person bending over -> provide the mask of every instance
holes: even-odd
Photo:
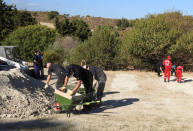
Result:
[[[86,66],[86,69],[90,71],[94,77],[94,79],[98,82],[94,88],[97,89],[96,96],[95,95],[95,100],[99,100],[100,101],[99,106],[101,105],[103,93],[104,91],[106,80],[106,75],[102,69],[96,66]]]
[[[69,77],[73,76],[74,77],[77,79],[77,83],[75,87],[74,87],[72,91],[68,91],[68,94],[71,95],[75,94],[80,86],[81,86],[81,83],[83,83],[86,94],[86,95],[83,101],[85,102],[89,102],[93,100],[93,93],[94,91],[92,87],[93,81],[93,76],[91,72],[78,65],[72,64],[68,66],[65,69],[65,73],[66,77],[65,78],[64,87],[60,88],[60,90],[64,90],[66,87],[68,83]],[[84,105],[84,110],[92,109],[90,105]]]
[[[47,88],[49,84],[52,74],[53,73],[55,73],[56,74],[58,78],[56,84],[56,88],[58,89],[62,87],[64,83],[65,75],[66,77],[65,73],[65,69],[62,65],[58,64],[53,64],[49,62],[46,64],[46,66],[48,69],[48,75],[45,87],[43,88]]]

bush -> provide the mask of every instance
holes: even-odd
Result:
[[[130,26],[131,26],[129,22],[126,18],[121,18],[123,19],[118,19],[116,22],[116,24],[119,28],[123,30],[124,29]]]
[[[184,34],[178,39],[176,44],[172,46],[169,52],[172,54],[173,54],[173,59],[175,62],[175,64],[179,64],[184,66],[185,70],[189,70],[193,71],[193,64],[192,66],[193,60],[192,58],[193,54],[193,31],[192,31],[189,33]]]
[[[72,50],[73,49],[77,47],[80,42],[79,41],[74,39],[74,38],[68,36],[66,37],[58,37],[54,43],[50,48],[51,49],[61,49],[63,53],[63,57],[64,61],[68,62],[67,61],[68,56],[69,58],[69,54]]]
[[[116,67],[116,63],[115,58],[117,54],[120,43],[119,36],[116,30],[112,27],[108,26],[103,26],[105,27],[98,27],[98,28],[89,39],[82,43],[75,49],[73,51],[70,56],[69,62],[71,63],[80,64],[82,60],[84,60],[90,65],[96,65],[105,69],[115,69]]]
[[[16,16],[15,17],[16,25],[19,26],[25,26],[37,24],[37,20],[36,22],[35,18],[33,18],[31,14],[26,11],[18,11]]]
[[[149,63],[150,61],[153,66],[160,58],[161,58],[166,54],[167,54],[168,47],[171,43],[171,41],[169,37],[169,31],[166,26],[164,19],[162,17],[158,18],[154,18],[155,17],[152,18],[141,20],[135,24],[135,25],[131,32],[125,34],[123,41],[124,45],[124,47],[127,51],[127,55],[131,55],[134,59],[141,59],[142,63],[145,64]],[[140,65],[136,65],[139,67],[140,67]]]
[[[15,29],[14,19],[13,18],[15,17],[12,17],[16,14],[17,10],[14,6],[9,6],[1,0],[0,1],[0,10],[1,8],[0,15],[0,42],[11,32]]]
[[[88,39],[88,38],[91,34],[90,30],[87,24],[87,22],[86,24],[83,20],[79,19],[81,20],[76,19],[74,20],[72,20],[71,25],[72,23],[72,27],[74,30],[72,34],[74,35],[72,36],[75,36],[79,38],[80,38],[81,41],[83,41],[87,39]]]
[[[170,54],[175,59],[172,59],[176,61],[174,52],[171,51],[171,46],[174,51],[174,49],[178,40],[185,32],[189,32],[189,31],[188,27],[193,29],[192,21],[193,23],[192,18],[187,19],[187,18],[182,16],[181,14],[175,12],[173,13],[168,13],[155,16],[156,15],[149,15],[146,19],[142,19],[135,23],[135,24],[131,32],[126,33],[123,38],[123,45],[121,51],[126,53],[125,54],[125,59],[127,55],[133,57],[130,59],[139,61],[141,62],[135,62],[135,65],[138,67],[153,69],[153,66],[159,61],[160,61],[166,56]],[[137,63],[142,65],[136,65]],[[185,54],[184,50],[183,53]],[[170,17],[167,16],[169,15]]]
[[[29,25],[31,26],[21,27],[19,28],[13,32],[7,37],[3,43],[3,45],[7,45],[18,46],[20,50],[21,58],[24,60],[28,61],[32,61],[33,56],[34,54],[34,50],[38,50],[41,52],[42,52],[49,47],[48,46],[54,43],[56,36],[56,31],[51,29],[44,26],[38,25]]]
[[[56,11],[51,11],[48,13],[48,17],[50,20],[55,18],[60,14]]]
[[[77,37],[82,41],[86,40],[91,34],[90,30],[87,24],[82,20],[75,19],[70,22],[69,19],[66,18],[62,21],[64,22],[60,22],[58,18],[56,18],[55,25],[58,32],[59,33],[63,36],[70,35]]]
[[[44,52],[44,56],[43,63],[50,62],[56,64],[63,64],[64,59],[63,55],[63,51],[60,49],[49,49],[45,51]]]
[[[12,32],[12,31],[16,29],[20,26],[24,26],[36,24],[37,23],[35,19],[31,16],[31,14],[25,11],[17,11],[17,9],[16,7],[11,5],[12,6],[7,5],[1,0],[0,1],[0,44],[1,46],[1,42],[6,38],[8,34]]]
[[[73,29],[71,22],[70,24],[69,19],[66,18],[62,21],[64,22],[60,22],[58,18],[56,18],[55,23],[56,29],[58,32],[59,33],[63,36],[68,35],[72,35],[73,31],[74,33],[74,27]]]

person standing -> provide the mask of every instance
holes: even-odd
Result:
[[[169,83],[170,79],[170,72],[172,68],[171,57],[169,56],[168,55],[167,59],[164,60],[162,65],[164,66],[164,82],[166,82],[166,76],[167,78]]]
[[[40,62],[38,56],[38,52],[40,52],[36,50],[34,53],[35,54],[33,58],[33,62],[34,70],[35,78],[38,79],[40,78],[40,69],[39,71]]]
[[[94,77],[94,79],[98,82],[94,88],[97,89],[96,95],[95,96],[95,100],[98,101],[99,99],[100,103],[98,104],[100,107],[102,100],[102,98],[105,86],[106,80],[106,78],[107,80],[106,75],[102,69],[96,66],[86,66],[86,69],[90,71]]]
[[[180,83],[181,83],[182,78],[183,66],[177,66],[176,71],[177,82]]]
[[[156,68],[158,77],[162,76],[160,74],[162,71],[163,73],[162,66],[162,62],[158,62],[156,65]]]
[[[44,79],[44,72],[43,61],[43,57],[38,50],[37,54],[39,62],[39,69],[41,78]]]
[[[172,67],[171,72],[171,76],[173,76],[173,72],[176,77],[176,65],[173,64]]]

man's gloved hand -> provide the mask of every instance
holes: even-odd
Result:
[[[68,90],[67,93],[67,95],[68,93],[71,97],[73,94],[72,90]]]
[[[64,89],[65,91],[65,86],[60,87],[62,88],[58,88],[63,91]]]
[[[44,87],[44,89],[48,88],[48,87],[47,83]]]

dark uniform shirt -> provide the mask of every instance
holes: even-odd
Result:
[[[99,81],[100,80],[105,80],[106,82],[106,76],[102,69],[96,66],[89,66],[89,69],[92,74],[93,75],[95,79]]]
[[[162,62],[158,62],[156,66],[158,67],[162,67]]]
[[[36,54],[33,58],[33,61],[34,65],[39,66],[40,65],[38,56]]]
[[[39,66],[42,67],[43,67],[43,58],[42,60],[43,56],[39,54],[37,57],[38,57]]]
[[[69,78],[72,74],[77,80],[81,80],[84,81],[90,72],[82,67],[78,65],[72,64],[68,66],[67,66],[65,70],[65,73]]]
[[[56,75],[60,75],[65,73],[65,68],[62,66],[58,64],[51,64],[51,65],[48,70],[48,75],[52,75],[50,74],[55,73]]]

